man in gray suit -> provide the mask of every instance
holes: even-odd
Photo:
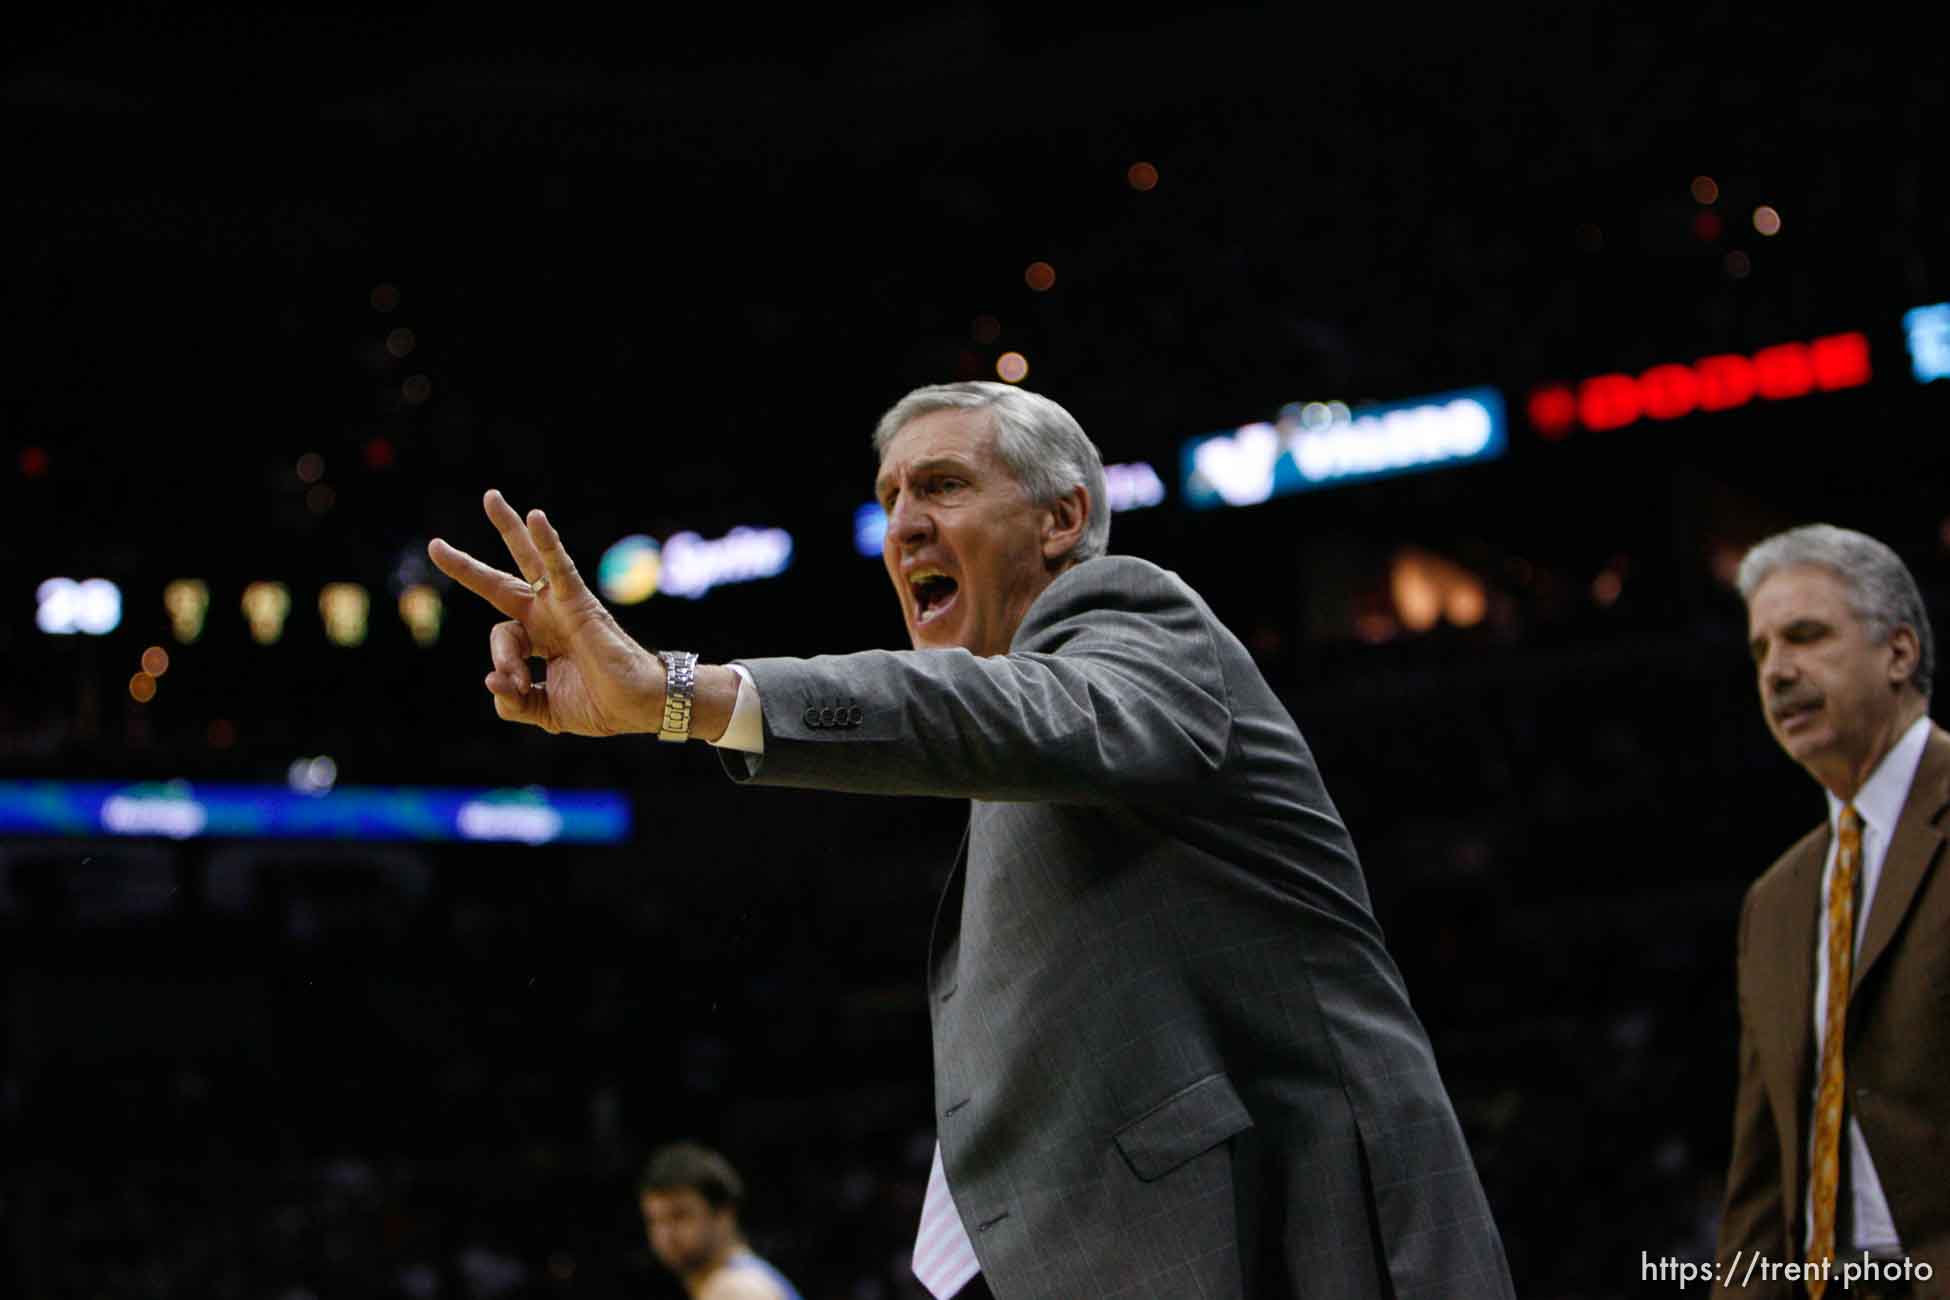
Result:
[[[915,1267],[935,1293],[1074,1300],[1078,1297],[1507,1297],[1513,1292],[1500,1240],[1423,1030],[1373,917],[1355,851],[1296,726],[1238,641],[1178,577],[1140,559],[1105,555],[1109,524],[1100,456],[1076,422],[1054,402],[1002,384],[952,384],[913,391],[877,428],[878,495],[889,516],[884,556],[915,650],[699,666],[691,654],[647,651],[625,636],[582,581],[542,511],[520,517],[492,491],[486,505],[522,576],[496,571],[436,540],[434,562],[508,616],[491,634],[489,687],[500,717],[561,732],[706,738],[740,781],[865,793],[969,797],[971,821],[937,914],[929,965],[939,1146]],[[528,659],[547,660],[546,682],[531,681]]]

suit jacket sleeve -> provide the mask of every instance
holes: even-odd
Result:
[[[1113,802],[1141,796],[1143,790],[1194,783],[1216,772],[1231,743],[1231,710],[1209,614],[1178,578],[1141,560],[1106,556],[1063,572],[1034,603],[1006,656],[978,657],[959,649],[739,661],[754,676],[764,717],[764,754],[719,753],[733,778],[764,784],[869,793],[950,796],[995,801]]]
[[[1743,979],[1740,998],[1739,1074],[1734,1112],[1732,1146],[1716,1254],[1721,1273],[1712,1293],[1716,1296],[1758,1297],[1773,1293],[1757,1282],[1744,1288],[1740,1284],[1753,1257],[1775,1264],[1800,1257],[1788,1251],[1780,1140],[1763,1080],[1757,1045],[1755,1009],[1749,1005]],[[1745,972],[1754,904],[1751,890],[1741,911],[1737,968]]]

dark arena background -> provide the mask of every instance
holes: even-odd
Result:
[[[1941,49],[1900,10],[1628,5],[1395,10],[1219,6],[1188,16],[995,2],[873,11],[314,6],[227,12],[158,5],[14,21],[0,56],[4,183],[0,765],[0,1293],[32,1299],[675,1297],[644,1244],[633,1180],[653,1145],[688,1135],[724,1148],[752,1183],[747,1228],[811,1300],[913,1300],[907,1260],[931,1151],[929,1041],[921,975],[932,909],[963,823],[960,804],[734,789],[706,747],[558,739],[498,722],[482,682],[492,611],[426,565],[430,536],[500,559],[480,494],[545,508],[634,635],[722,660],[904,644],[873,542],[871,425],[910,386],[1000,375],[1065,403],[1118,466],[1114,546],[1179,571],[1251,648],[1315,749],[1464,1122],[1524,1295],[1657,1295],[1641,1259],[1711,1255],[1735,1078],[1734,925],[1745,885],[1823,813],[1819,792],[1763,729],[1730,574],[1744,547],[1782,526],[1822,519],[1882,536],[1913,566],[1939,622],[1950,605],[1950,222]]]

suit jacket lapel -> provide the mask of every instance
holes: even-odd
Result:
[[[1945,833],[1940,821],[1950,799],[1950,735],[1932,723],[1924,753],[1890,843],[1852,973],[1850,992],[1852,999],[1867,974],[1884,953],[1915,898],[1927,874],[1940,855]]]
[[[951,871],[939,896],[930,935],[927,985],[933,998],[941,999],[953,994],[958,984],[958,958],[966,868],[973,816],[964,830]]]

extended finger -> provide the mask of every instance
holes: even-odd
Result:
[[[513,686],[517,694],[526,694],[531,683],[527,661],[532,655],[532,646],[526,629],[518,620],[498,624],[490,631],[490,654],[496,675],[503,677]]]
[[[544,572],[543,560],[526,525],[498,490],[489,489],[484,496],[484,507],[489,518],[501,536],[524,579],[531,582]]]
[[[527,612],[533,593],[528,583],[506,572],[488,566],[469,554],[436,538],[428,543],[428,556],[438,568],[462,586],[480,596],[509,618],[520,618]]]
[[[527,520],[529,534],[533,539],[552,587],[564,596],[582,594],[586,592],[578,572],[553,526],[540,509],[530,510]]]

